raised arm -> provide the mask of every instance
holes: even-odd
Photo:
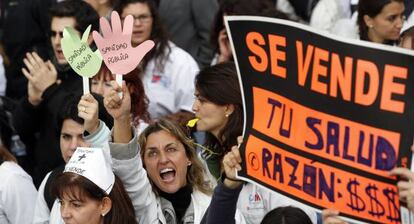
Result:
[[[109,142],[111,154],[113,161],[113,168],[114,172],[122,181],[135,209],[135,214],[139,223],[154,223],[165,222],[165,220],[160,209],[160,206],[157,205],[157,200],[147,176],[147,174],[143,166],[139,153],[139,147],[137,143],[137,136],[131,125],[130,112],[130,95],[124,83],[123,88],[118,87],[116,82],[112,82],[113,90],[104,98],[104,103],[107,110],[114,118],[114,127],[112,133],[113,142]],[[123,99],[119,98],[118,93],[122,90]]]

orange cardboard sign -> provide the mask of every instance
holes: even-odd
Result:
[[[301,105],[295,102],[270,91],[254,87],[253,88],[254,111],[261,111],[253,116],[253,129],[283,143],[295,148],[333,162],[342,164],[359,170],[359,172],[366,172],[387,178],[391,178],[388,173],[395,166],[399,152],[400,133],[398,133],[369,126],[317,111]]]
[[[346,40],[326,34],[323,36],[306,26],[287,21],[260,17],[235,16],[226,18],[226,25],[233,49],[233,53],[242,89],[245,115],[244,142],[239,149],[242,157],[242,170],[237,173],[243,179],[256,183],[320,210],[327,208],[339,209],[341,215],[353,220],[372,223],[401,223],[401,217],[406,217],[401,211],[396,178],[389,176],[389,171],[397,166],[407,167],[411,162],[411,147],[413,143],[414,129],[414,54],[404,50],[353,40]]]
[[[351,216],[363,217],[368,222],[372,222],[393,223],[399,221],[399,203],[397,195],[398,190],[394,184],[387,184],[350,173],[332,166],[326,165],[317,161],[307,159],[296,154],[288,152],[251,135],[248,139],[245,154],[246,165],[248,175],[275,188],[292,197],[300,199],[311,203],[316,206],[327,208],[334,208]]]

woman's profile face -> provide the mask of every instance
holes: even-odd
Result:
[[[197,131],[205,131],[209,132],[218,138],[220,131],[224,128],[227,123],[228,118],[232,111],[228,111],[230,106],[223,106],[215,104],[207,99],[200,95],[200,94],[196,89],[195,96],[195,100],[191,109],[195,112],[195,116],[199,119],[197,122]]]
[[[370,17],[367,15],[364,16],[365,23],[368,28],[368,36],[371,41],[379,43],[383,43],[388,40],[395,41],[399,39],[401,30],[404,22],[404,12],[405,8],[403,2],[391,1],[389,4],[385,5],[380,13],[374,17]]]
[[[148,135],[144,151],[144,164],[149,177],[156,186],[162,191],[168,193],[174,193],[187,184],[187,169],[191,164],[191,160],[187,157],[184,145],[174,136],[163,130],[161,130]]]
[[[102,202],[85,196],[81,199],[79,196],[79,192],[77,192],[77,195],[72,195],[72,192],[68,192],[63,194],[63,198],[59,199],[60,206],[60,210],[62,218],[66,224],[99,224],[103,223],[103,216],[101,215],[105,213],[103,207]]]

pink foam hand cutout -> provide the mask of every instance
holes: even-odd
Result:
[[[122,28],[120,16],[116,11],[113,11],[111,15],[111,27],[108,21],[103,17],[100,18],[100,25],[103,35],[102,37],[97,31],[93,31],[93,38],[103,58],[106,65],[113,74],[122,75],[126,74],[136,68],[146,54],[154,47],[155,43],[151,40],[145,41],[136,47],[131,47],[131,41],[134,18],[130,14],[124,19],[123,30]]]

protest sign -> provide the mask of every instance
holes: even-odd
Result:
[[[119,86],[122,86],[122,76],[134,70],[144,57],[156,44],[151,40],[147,40],[136,47],[131,46],[131,41],[134,19],[132,15],[126,16],[122,26],[120,15],[114,10],[111,15],[111,26],[105,17],[100,17],[100,25],[103,35],[101,36],[98,32],[94,31],[93,36],[95,42],[104,59],[104,62],[111,72],[116,75],[116,80]]]
[[[102,58],[99,51],[92,52],[89,46],[88,41],[89,33],[90,35],[91,25],[89,25],[82,35],[82,39],[80,39],[79,35],[73,28],[69,27],[65,27],[61,41],[62,50],[65,57],[67,61],[73,70],[78,74],[83,77],[83,90],[84,94],[89,93],[89,82],[88,78],[93,77],[99,71],[102,62]]]
[[[411,161],[411,146],[413,142],[414,115],[414,56],[406,50],[355,40],[346,40],[327,34],[322,35],[306,26],[288,21],[259,17],[236,16],[226,18],[226,24],[242,88],[245,116],[244,141],[240,148],[243,168],[238,174],[243,179],[254,182],[318,209],[331,208],[337,209],[345,216],[354,220],[372,223],[400,223],[401,217],[396,178],[389,175],[389,171],[396,166],[410,167]]]

